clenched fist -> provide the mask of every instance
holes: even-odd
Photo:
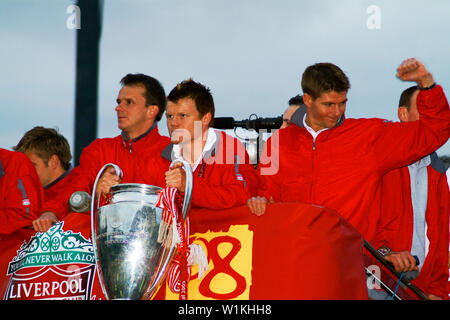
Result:
[[[421,88],[425,88],[430,86],[434,84],[434,80],[431,74],[420,61],[414,58],[409,58],[411,59],[404,60],[397,69],[397,73],[396,76],[400,79],[404,81],[412,81],[417,83]]]

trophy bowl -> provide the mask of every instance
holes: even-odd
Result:
[[[176,246],[172,240],[172,228],[163,219],[163,209],[156,206],[158,195],[162,188],[155,186],[143,184],[128,183],[113,186],[108,196],[108,201],[102,206],[94,206],[95,185],[93,193],[91,209],[92,237],[99,279],[104,294],[107,299],[120,299],[131,300],[150,299],[156,292],[165,276],[167,269],[176,251]],[[190,194],[186,193],[183,208],[187,208],[186,204],[190,199]],[[98,180],[103,170],[96,176]],[[186,213],[183,209],[184,218]]]

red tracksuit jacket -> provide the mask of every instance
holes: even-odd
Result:
[[[44,199],[48,199],[54,197],[56,192],[57,192],[58,188],[57,186],[58,186],[63,183],[58,183],[61,181],[71,172],[72,168],[70,168],[70,169],[66,171],[59,177],[46,186],[44,188]]]
[[[153,180],[148,181],[145,177],[137,178],[141,169],[141,162],[155,155],[159,155],[164,148],[170,143],[170,139],[159,134],[157,126],[155,124],[147,133],[131,141],[124,138],[123,134],[113,138],[96,139],[88,146],[82,152],[79,165],[72,170],[69,175],[52,188],[52,192],[49,198],[45,202],[42,211],[50,211],[55,213],[60,221],[69,211],[69,206],[68,201],[73,192],[78,191],[85,191],[92,194],[96,176],[103,166],[108,163],[113,163],[119,166],[123,172],[123,176],[122,183],[140,183],[155,184]]]
[[[431,155],[431,164],[427,167],[428,179],[428,196],[426,212],[427,234],[429,241],[428,253],[424,261],[420,262],[422,266],[419,276],[411,282],[427,294],[433,294],[448,300],[447,287],[448,280],[449,216],[449,190],[444,167],[435,153]],[[383,177],[382,188],[382,209],[376,237],[375,246],[387,245],[393,251],[410,251],[412,246],[413,228],[413,209],[411,199],[410,174],[407,166],[390,172]]]
[[[302,201],[327,207],[338,212],[352,224],[369,242],[373,241],[380,212],[380,185],[382,176],[390,170],[407,165],[434,151],[447,141],[450,134],[450,110],[445,94],[440,86],[436,86],[432,89],[420,92],[417,98],[417,103],[420,114],[420,120],[407,123],[395,123],[380,119],[346,119],[340,125],[319,134],[315,142],[300,120],[286,128],[276,131],[265,145],[258,170],[262,183],[259,194],[268,197],[273,197],[276,202]],[[275,170],[266,170],[271,167]]]
[[[0,149],[0,234],[10,234],[24,227],[32,226],[32,221],[38,218],[44,197],[43,189],[40,180],[32,163],[23,153]]]
[[[206,154],[193,173],[193,188],[191,202],[191,207],[207,208],[216,210],[230,208],[235,206],[244,205],[249,198],[256,193],[258,182],[256,171],[251,163],[247,152],[241,142],[237,139],[226,134],[225,132],[215,131],[217,135],[216,145],[212,148],[212,152]],[[162,153],[160,158],[165,158],[167,171],[171,162],[171,153],[173,146],[171,143]],[[162,172],[160,176],[164,177]]]

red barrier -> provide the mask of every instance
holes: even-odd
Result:
[[[202,279],[198,279],[195,266],[192,271],[188,294],[188,299],[368,299],[362,247],[363,241],[359,233],[336,212],[317,206],[299,203],[270,204],[264,216],[258,217],[250,213],[246,206],[219,211],[196,209],[190,210],[191,228],[191,241],[202,246],[206,251],[210,268]],[[92,246],[90,242],[90,215],[71,213],[64,221],[43,234],[24,229],[12,235],[1,236],[0,247],[0,296],[5,299],[104,299],[94,268]],[[173,294],[164,284],[156,295],[155,299],[177,299],[179,295]]]

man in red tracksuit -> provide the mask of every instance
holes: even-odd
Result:
[[[23,153],[0,149],[0,234],[9,234],[25,227],[31,227],[33,222],[39,215],[44,197],[43,190],[35,169],[31,162]]]
[[[390,170],[406,165],[432,152],[445,143],[450,135],[450,112],[448,103],[442,88],[434,83],[434,79],[421,62],[415,59],[407,59],[397,68],[397,77],[404,81],[415,81],[421,89],[416,101],[421,116],[418,121],[406,123],[394,123],[380,119],[344,119],[344,115],[350,83],[341,69],[331,63],[321,63],[308,67],[305,71],[302,79],[303,99],[307,109],[301,121],[295,121],[295,113],[291,119],[295,125],[276,131],[266,143],[258,170],[263,183],[258,197],[249,199],[248,205],[255,214],[262,214],[271,198],[278,202],[301,201],[327,207],[338,212],[345,218],[370,242],[374,240],[380,212],[381,198],[380,185],[382,176]]]
[[[121,180],[112,167],[108,167],[99,181],[97,191],[99,193],[107,193],[112,185],[123,182],[155,184],[155,181],[140,175],[141,164],[149,158],[160,154],[170,141],[168,137],[161,136],[158,131],[157,123],[161,118],[165,110],[166,102],[165,91],[157,79],[141,74],[128,74],[121,81],[122,87],[118,95],[116,109],[118,121],[118,126],[122,131],[121,135],[114,138],[97,139],[84,149],[80,158],[80,162],[62,182],[62,184],[57,186],[54,196],[47,200],[43,207],[43,215],[53,222],[63,218],[69,211],[68,200],[74,191],[85,191],[92,194],[96,176],[103,166],[109,163],[115,164],[122,169],[123,175]]]
[[[258,182],[256,172],[242,143],[236,139],[222,132],[216,131],[211,128],[214,115],[214,104],[212,96],[206,87],[190,79],[179,84],[169,94],[166,114],[168,128],[173,143],[164,150],[162,156],[171,162],[182,158],[191,164],[193,171],[193,190],[191,202],[191,206],[214,209],[223,209],[245,204],[248,198],[256,192]],[[185,186],[185,171],[176,165],[166,172],[165,178],[167,187],[175,187],[184,192]]]
[[[414,279],[412,283],[419,287],[431,299],[449,299],[446,288],[448,280],[448,253],[449,241],[447,236],[449,232],[449,195],[447,179],[444,165],[435,152],[407,166],[394,170],[384,175],[382,183],[382,206],[381,215],[374,244],[389,262],[393,264],[397,272],[406,272],[405,276]],[[416,99],[420,89],[415,86],[407,89],[401,95],[398,112],[399,119],[403,122],[417,121],[420,117],[417,108]],[[421,265],[417,266],[413,255],[419,259]]]
[[[186,186],[186,176],[180,161],[189,163],[192,168],[193,176],[193,186],[191,200],[191,207],[215,209],[224,209],[245,204],[248,198],[255,193],[258,182],[256,172],[243,145],[236,139],[224,133],[212,129],[215,110],[213,98],[208,88],[190,79],[180,83],[169,93],[166,114],[168,127],[172,143],[162,152],[162,157],[166,159],[166,163],[174,163],[173,167],[165,172],[165,178],[166,186],[177,188],[180,192],[185,192]],[[169,286],[173,292],[180,292],[180,297],[186,294],[182,289],[181,283],[190,279],[190,265],[199,264],[199,277],[207,270],[208,262],[202,247],[196,244],[189,244],[188,240],[173,261],[169,268],[167,279]],[[184,233],[187,240],[189,236],[189,222],[186,221]],[[190,215],[188,219],[195,219],[195,215]]]
[[[55,129],[36,126],[25,133],[17,145],[12,149],[24,153],[30,160],[34,166],[44,189],[44,193],[45,199],[51,198],[57,187],[53,188],[69,174],[72,168],[70,161],[72,157],[69,144],[66,138]],[[33,226],[35,230],[41,230],[51,228],[51,222],[47,219],[39,218],[33,221]]]

